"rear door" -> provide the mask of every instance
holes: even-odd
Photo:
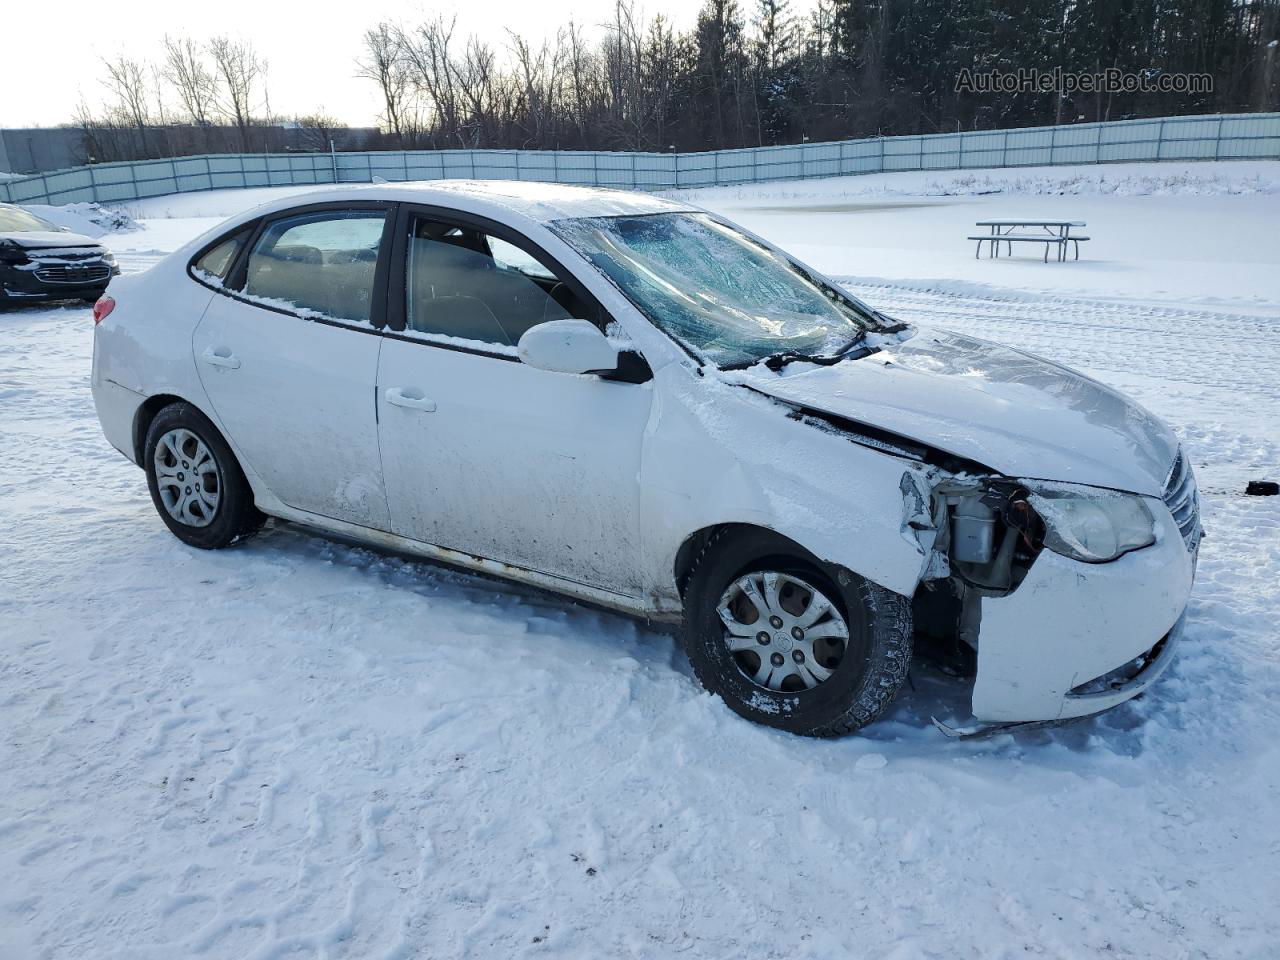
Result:
[[[379,367],[378,400],[382,457],[394,532],[419,540],[631,597],[640,593],[639,475],[642,441],[652,399],[651,385],[550,372],[522,364],[515,353],[521,333],[540,322],[573,317],[604,325],[606,318],[579,283],[524,239],[500,226],[442,211],[405,210],[398,231],[390,283],[392,304]]]
[[[299,510],[372,528],[389,529],[389,520],[377,443],[376,413],[373,399],[383,318],[386,259],[382,252],[388,205],[325,205],[277,213],[260,225],[218,289],[193,336],[196,366],[217,418],[239,455],[283,503]]]

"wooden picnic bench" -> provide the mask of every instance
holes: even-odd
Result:
[[[976,242],[975,258],[980,257],[983,243],[989,244],[989,257],[1000,257],[1000,244],[1004,244],[1006,254],[1012,256],[1012,243],[1038,243],[1044,246],[1044,261],[1048,262],[1049,251],[1055,247],[1059,263],[1066,260],[1068,244],[1073,245],[1074,259],[1079,260],[1079,243],[1091,239],[1084,235],[1071,235],[1071,229],[1088,225],[1084,221],[1022,218],[1003,218],[978,221],[975,226],[990,228],[988,234],[972,235],[967,238]],[[1021,228],[1030,228],[1032,232],[1015,232]]]

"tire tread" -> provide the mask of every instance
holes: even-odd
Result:
[[[871,618],[871,630],[880,635],[882,655],[874,659],[861,693],[841,715],[825,723],[797,732],[820,738],[835,738],[849,735],[875,721],[891,704],[907,677],[913,653],[913,625],[911,600],[860,577],[859,592]],[[689,598],[705,567],[738,532],[734,527],[722,527],[710,535],[690,563],[686,580],[686,598],[681,633],[688,654],[688,642],[692,635]],[[714,690],[715,686],[704,673],[700,657],[689,656],[689,660],[696,677],[705,688]]]
[[[190,545],[203,549],[219,549],[241,543],[257,534],[267,519],[256,507],[252,490],[230,447],[212,422],[196,407],[184,400],[166,405],[157,411],[148,425],[143,446],[144,466],[152,499],[158,514],[167,527],[177,538]],[[160,432],[181,424],[202,435],[206,443],[215,449],[224,487],[219,510],[227,511],[206,527],[196,528],[180,524],[168,514],[158,496],[153,463],[154,448]]]

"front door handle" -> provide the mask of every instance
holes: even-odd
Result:
[[[385,400],[390,404],[424,412],[433,412],[437,409],[435,401],[428,399],[415,389],[407,388],[392,387],[387,389],[385,393]]]
[[[238,369],[241,365],[241,361],[225,348],[207,348],[202,355],[202,360],[211,365],[233,369]]]

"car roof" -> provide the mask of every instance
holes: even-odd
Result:
[[[440,205],[483,214],[515,213],[543,223],[556,220],[608,216],[636,215],[695,210],[695,206],[645,193],[596,187],[524,181],[484,180],[437,180],[348,186],[298,194],[272,202],[259,209],[281,210],[307,203],[346,200],[382,200]]]

